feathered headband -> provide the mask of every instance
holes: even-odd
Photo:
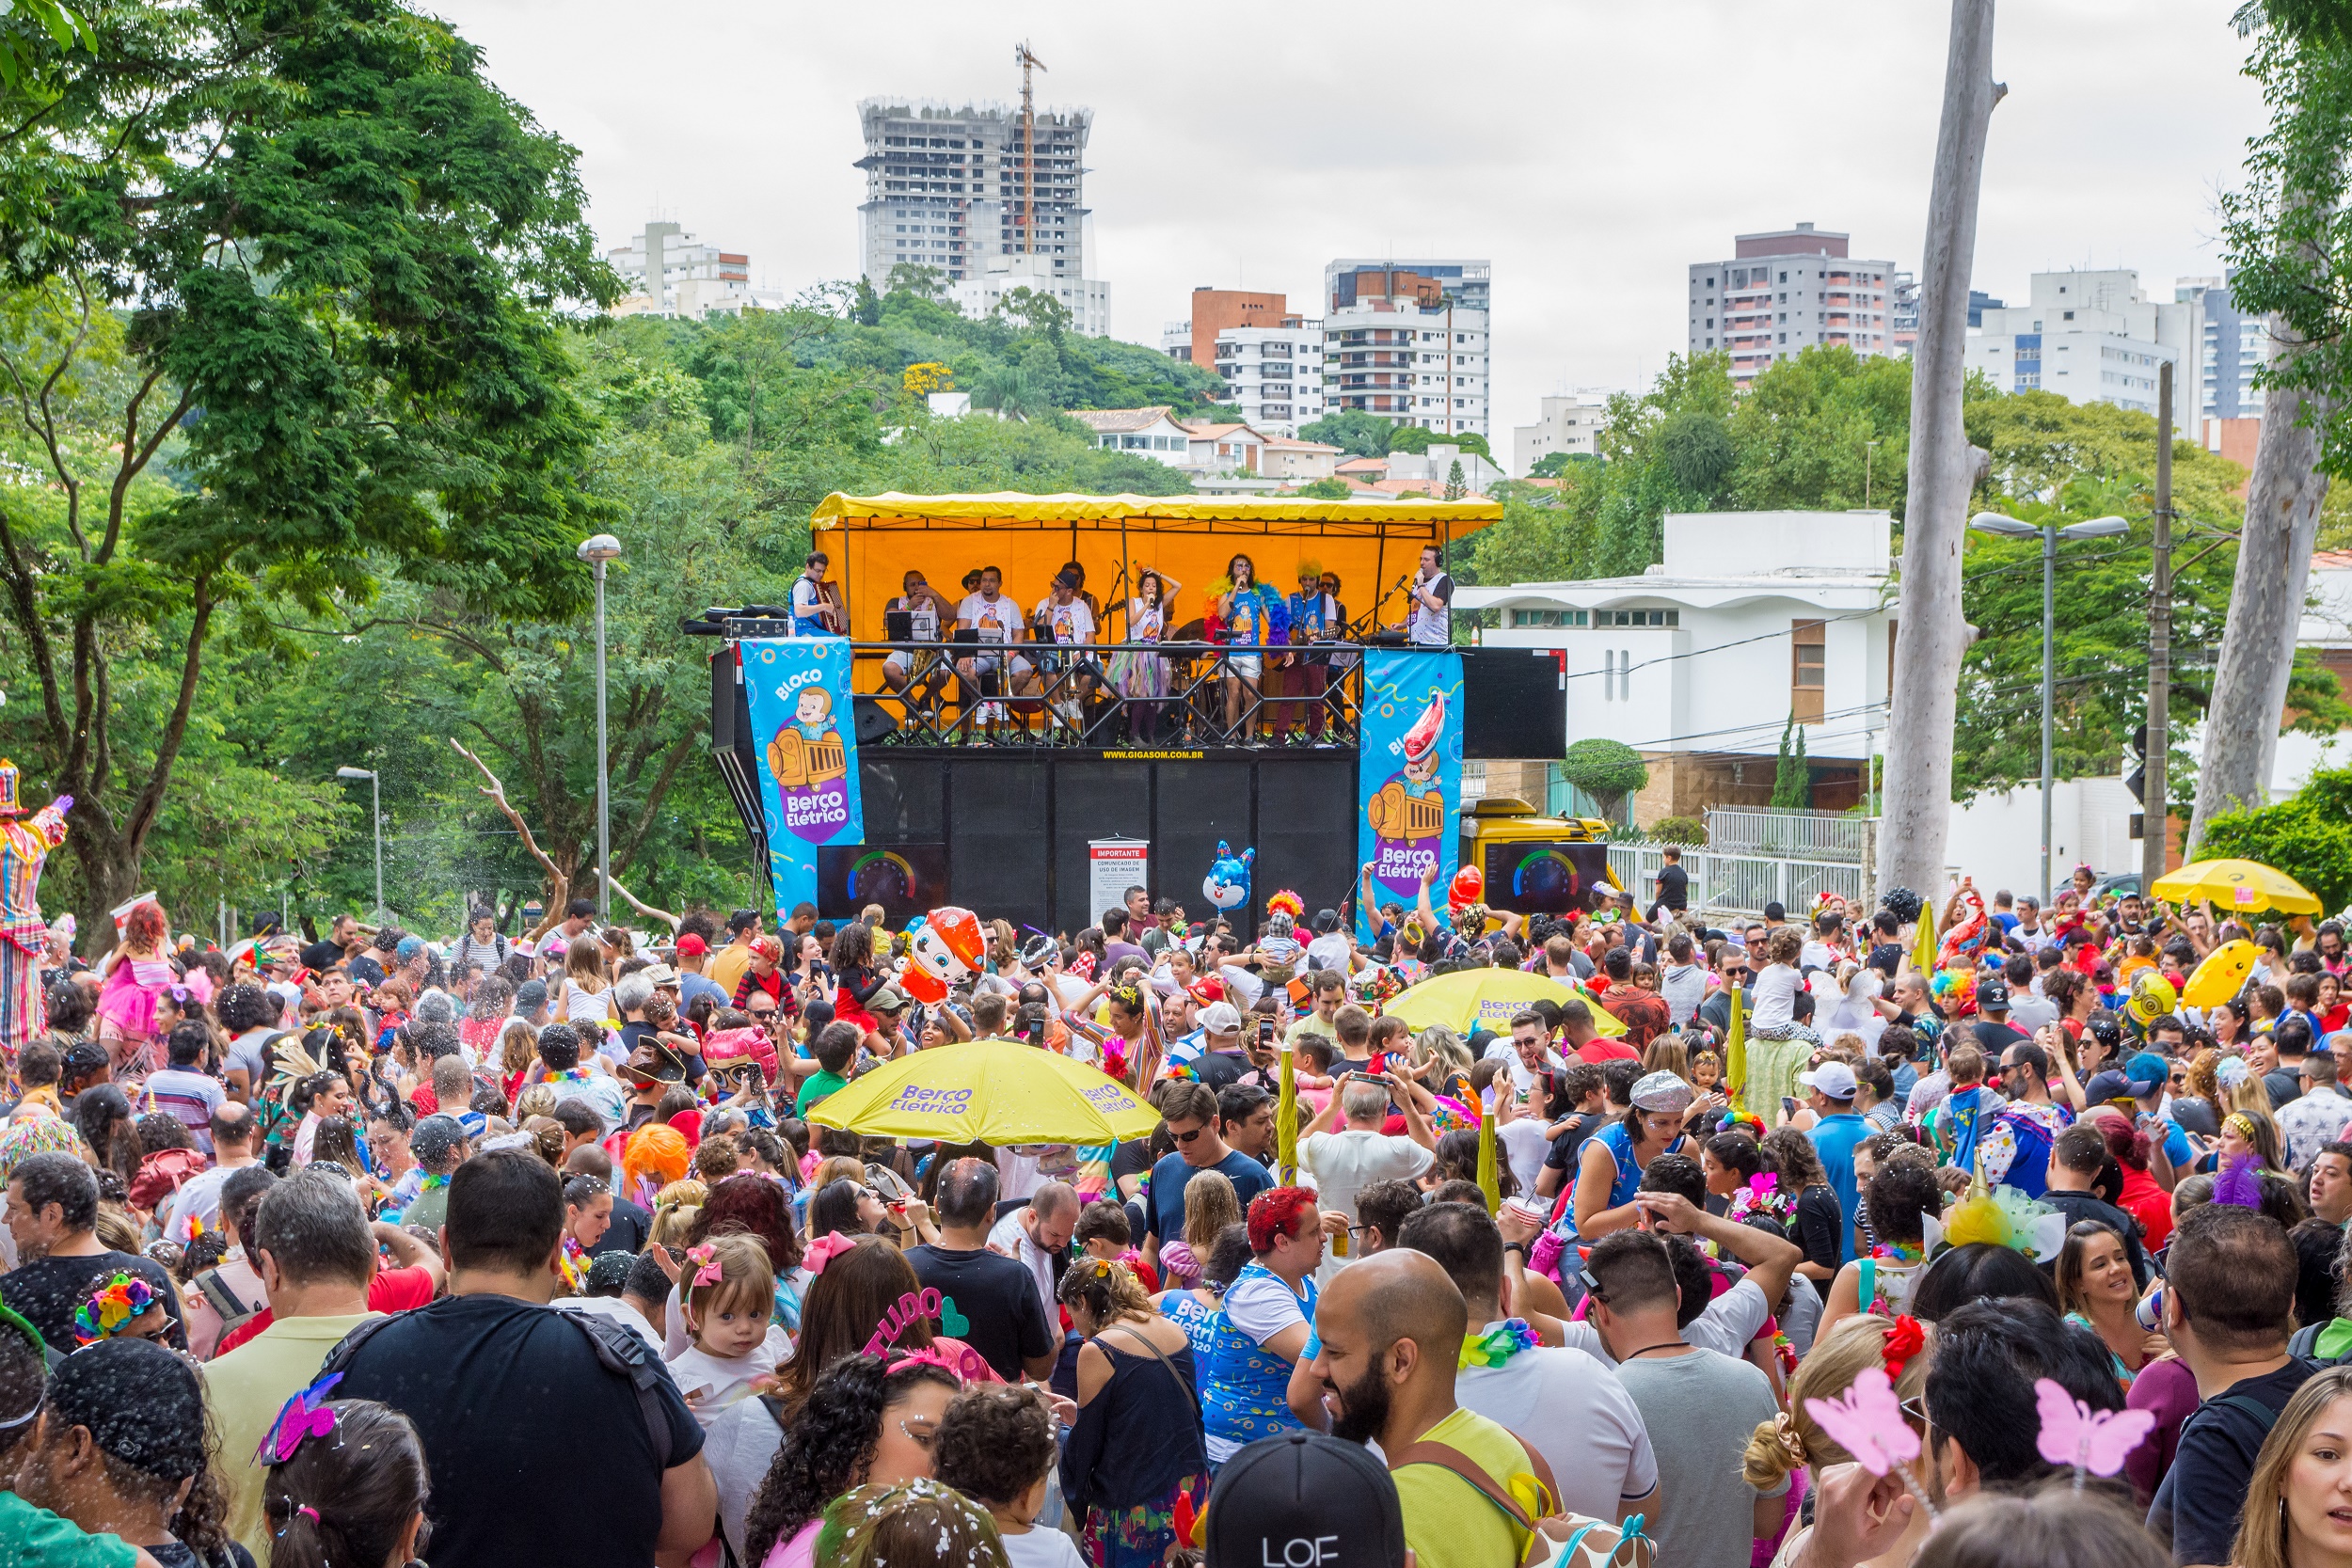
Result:
[[[2068,1223],[2065,1214],[2032,1199],[2016,1189],[2004,1185],[1972,1197],[1954,1207],[1947,1216],[1925,1215],[1923,1225],[1924,1250],[1932,1257],[1940,1245],[1959,1246],[1985,1242],[2016,1250],[2041,1263],[2055,1259],[2062,1245]]]

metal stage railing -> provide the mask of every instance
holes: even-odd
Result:
[[[1356,747],[1359,743],[1362,644],[1331,642],[1271,648],[1179,642],[1090,644],[853,641],[860,747],[969,747],[1142,749]]]

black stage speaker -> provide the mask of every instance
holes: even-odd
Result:
[[[986,758],[953,765],[946,838],[948,869],[954,902],[973,909],[986,918],[1003,917],[1018,925],[1051,929],[1050,855],[1045,852],[1051,817],[1048,755],[1042,753]]]
[[[898,721],[874,696],[853,695],[854,723],[857,743],[862,747],[876,746],[897,730]]]
[[[1257,909],[1263,912],[1264,899],[1280,887],[1299,893],[1310,919],[1319,908],[1338,908],[1357,874],[1357,754],[1350,749],[1335,749],[1311,754],[1268,757],[1257,763],[1257,860],[1252,882]]]
[[[767,878],[767,847],[757,759],[746,692],[741,684],[736,644],[729,641],[711,657],[710,750],[751,841],[754,863],[764,885]]]
[[[1562,655],[1558,650],[1464,646],[1464,754],[1467,759],[1558,758],[1565,751],[1565,704]]]

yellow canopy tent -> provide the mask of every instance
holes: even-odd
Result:
[[[1401,579],[1415,570],[1422,545],[1448,546],[1503,515],[1499,501],[1327,501],[1260,497],[1169,497],[996,494],[849,496],[835,493],[815,507],[811,521],[849,606],[852,639],[882,641],[884,606],[899,594],[904,572],[915,568],[951,604],[961,600],[964,573],[990,564],[1002,570],[1005,594],[1026,615],[1047,595],[1052,578],[1067,562],[1078,561],[1109,625],[1098,628],[1098,641],[1120,641],[1126,636],[1125,602],[1136,575],[1149,568],[1183,585],[1169,597],[1168,631],[1200,619],[1208,594],[1236,553],[1249,555],[1262,583],[1295,594],[1299,565],[1307,561],[1341,578],[1341,599],[1355,618],[1370,612],[1382,624],[1403,619]]]

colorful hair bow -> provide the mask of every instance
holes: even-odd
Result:
[[[145,1278],[131,1272],[116,1273],[90,1299],[76,1307],[72,1321],[77,1348],[113,1337],[126,1324],[158,1306],[160,1298]]]
[[[1924,1345],[1924,1331],[1916,1319],[1907,1315],[1898,1315],[1885,1331],[1885,1341],[1883,1356],[1886,1372],[1890,1380],[1899,1378],[1909,1360],[1917,1354]]]
[[[723,1270],[717,1259],[715,1245],[707,1242],[687,1249],[686,1260],[698,1266],[691,1286],[697,1288],[721,1284],[723,1277]]]
[[[343,1374],[336,1371],[322,1378],[288,1400],[255,1452],[257,1464],[277,1465],[289,1461],[308,1439],[331,1433],[336,1424],[336,1414],[325,1402]]]
[[[813,1275],[821,1275],[829,1262],[835,1258],[852,1250],[856,1243],[851,1236],[838,1232],[833,1232],[818,1238],[806,1249],[802,1263]]]

